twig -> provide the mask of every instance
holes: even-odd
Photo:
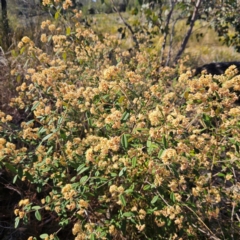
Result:
[[[189,207],[185,204],[182,205],[184,206],[194,214],[201,223],[209,232],[212,236],[211,237],[216,240],[221,240],[219,238],[215,237],[214,233],[210,230],[207,226],[197,214],[196,212],[195,212]]]
[[[177,1],[171,0],[170,1],[170,10],[167,16],[166,23],[164,29],[164,34],[163,43],[161,49],[160,61],[161,63],[164,59],[164,52],[166,45],[167,37],[169,34],[169,26],[172,15],[176,2]]]
[[[175,26],[178,20],[182,18],[178,17],[174,22],[172,27],[169,43],[169,47],[168,56],[166,61],[165,66],[169,66],[169,63],[171,59],[172,52],[173,38],[174,38]]]
[[[196,20],[197,20],[198,11],[201,4],[202,0],[198,0],[196,4],[190,21],[190,25],[188,30],[184,38],[179,51],[178,52],[175,58],[174,63],[178,63],[177,62],[180,58],[185,49],[192,32],[192,30]]]
[[[17,192],[22,198],[23,194],[19,189],[15,187],[10,184],[5,184],[4,187],[8,189],[12,190],[16,192]]]
[[[126,21],[123,17],[121,13],[119,11],[115,6],[113,0],[111,0],[113,7],[114,11],[118,13],[119,16],[123,22],[126,27],[127,27],[130,32],[132,36],[132,38],[136,46],[137,50],[139,49],[139,44],[134,32],[132,28]]]

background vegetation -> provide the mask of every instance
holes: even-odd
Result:
[[[240,80],[237,69],[232,65],[221,77],[206,74],[193,78],[190,69],[199,63],[215,60],[238,60],[238,24],[235,20],[238,8],[237,1],[216,1],[209,7],[209,1],[151,1],[124,1],[128,12],[121,12],[120,4],[113,1],[102,1],[73,8],[71,1],[42,1],[43,6],[39,5],[39,10],[48,14],[37,15],[29,30],[21,32],[11,19],[20,19],[20,15],[14,15],[13,8],[8,8],[10,46],[3,45],[0,58],[1,69],[0,90],[0,190],[2,194],[0,200],[0,239],[195,239],[238,239],[240,231],[239,207],[240,199],[239,179],[240,111],[239,102]],[[106,15],[103,11],[116,13]],[[9,4],[19,10],[19,6]]]

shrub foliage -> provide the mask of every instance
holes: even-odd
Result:
[[[13,116],[0,111],[0,167],[12,173],[14,186],[25,186],[20,191],[21,199],[14,209],[15,219],[15,227],[37,224],[37,231],[27,239],[59,239],[62,231],[71,228],[71,239],[233,239],[239,237],[239,218],[240,190],[239,185],[240,107],[235,104],[237,97],[233,90],[239,90],[240,79],[232,65],[222,76],[203,75],[198,79],[191,79],[190,72],[182,73],[178,80],[174,78],[176,70],[168,68],[159,69],[158,56],[148,52],[143,40],[138,51],[127,51],[120,48],[121,41],[114,36],[99,35],[79,23],[80,12],[76,12],[71,25],[60,18],[43,22],[41,40],[43,45],[40,49],[27,37],[23,38],[14,54],[18,62],[11,71],[12,76],[22,82],[17,88],[17,96],[11,100],[10,105],[20,111],[25,119],[16,124]]]

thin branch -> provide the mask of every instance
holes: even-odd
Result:
[[[206,229],[207,229],[208,233],[206,234],[211,234],[212,236],[210,237],[217,240],[221,240],[215,236],[215,235],[208,227],[197,214],[197,213],[185,204],[182,205],[184,206],[192,212],[197,218]]]
[[[166,45],[167,39],[168,34],[169,36],[169,26],[172,15],[176,2],[177,1],[171,0],[170,1],[170,10],[167,16],[166,23],[164,29],[163,43],[162,45],[160,58],[160,62],[161,62],[165,59],[163,58]]]
[[[113,0],[111,0],[113,7],[114,11],[118,13],[119,16],[123,22],[126,27],[127,27],[131,34],[133,40],[138,51],[139,47],[139,44],[134,32],[132,28],[126,21],[123,17],[119,10],[116,8],[114,3]]]
[[[170,61],[172,56],[173,40],[175,32],[175,26],[177,22],[177,21],[181,19],[181,17],[178,17],[174,22],[172,27],[170,36],[169,45],[169,49],[167,59],[165,65],[165,66],[169,66]]]
[[[185,49],[192,32],[192,30],[196,20],[197,20],[198,13],[202,0],[198,0],[195,6],[191,19],[189,28],[184,38],[179,51],[178,52],[175,58],[174,63],[178,63],[177,62],[180,58]]]

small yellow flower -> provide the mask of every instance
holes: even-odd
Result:
[[[155,219],[155,223],[156,223],[158,227],[161,227],[165,225],[165,222],[161,220]]]
[[[21,211],[19,213],[19,218],[21,219],[25,216],[25,212]]]
[[[47,41],[47,35],[46,34],[42,34],[41,37],[41,42],[46,43]]]
[[[31,41],[29,37],[25,36],[24,36],[21,41],[26,44],[30,42]]]
[[[227,181],[231,179],[232,179],[233,175],[231,174],[226,174],[225,178]]]
[[[51,0],[43,0],[42,3],[43,6],[49,5],[51,2]]]
[[[141,225],[136,225],[136,227],[139,231],[140,232],[144,230],[145,228],[145,224]]]
[[[80,207],[84,208],[88,208],[88,204],[89,206],[88,202],[84,201],[86,200],[80,199],[79,203]]]
[[[48,27],[51,32],[55,30],[56,28],[57,27],[53,24],[50,24],[49,27]]]
[[[19,214],[19,209],[15,209],[14,212],[14,213],[17,217]]]
[[[56,206],[55,208],[55,212],[58,213],[60,213],[61,210],[60,206]]]
[[[117,190],[119,193],[123,193],[124,192],[124,188],[121,186],[117,188],[119,189]]]
[[[76,222],[78,223],[75,223],[73,228],[72,231],[73,235],[75,235],[82,232],[82,226],[80,222]]]
[[[139,212],[139,218],[143,220],[144,218],[145,220],[146,215],[146,211],[142,209],[140,209]]]
[[[22,206],[24,206],[29,204],[29,199],[22,199],[24,200],[20,200],[19,204],[20,208]]]
[[[112,225],[109,227],[109,231],[110,235],[115,235],[116,231],[115,227],[116,226]]]
[[[109,192],[112,193],[117,192],[118,188],[116,185],[112,185],[111,187],[110,185]]]
[[[4,138],[0,138],[0,144],[3,145],[7,142],[6,141]]]
[[[18,48],[21,49],[23,46],[24,45],[23,42],[19,42],[18,44]]]

